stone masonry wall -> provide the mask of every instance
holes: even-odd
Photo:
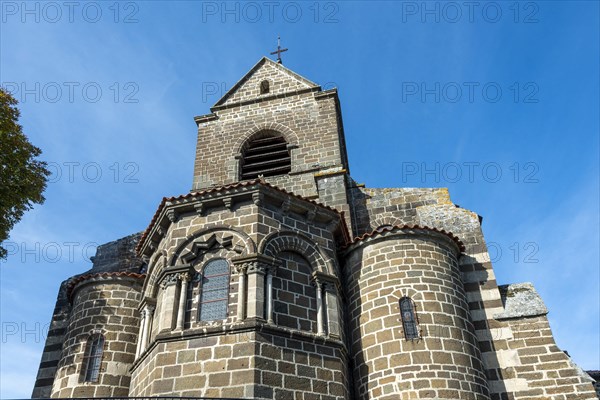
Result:
[[[306,337],[286,338],[284,334],[262,333],[257,336],[257,360],[257,365],[261,365],[260,383],[263,388],[264,398],[275,400],[286,400],[290,399],[307,400],[351,400],[349,388],[350,384],[347,369],[348,357],[340,342],[336,346],[323,340]]]
[[[503,315],[506,311],[498,285],[483,234],[479,216],[471,211],[458,207],[451,202],[447,189],[421,189],[400,188],[396,189],[357,189],[352,192],[358,230],[367,231],[381,225],[388,224],[394,225],[413,224],[428,226],[449,231],[458,236],[464,244],[466,248],[459,260],[462,281],[469,307],[471,319],[474,325],[491,395],[492,400],[517,399],[529,399],[530,393],[539,393],[540,387],[527,384],[529,377],[521,366],[528,363],[518,349],[527,352],[525,341],[519,338],[521,325],[513,331],[511,319],[519,320],[524,315],[515,315],[511,318],[495,318]],[[551,398],[559,399],[576,394],[578,399],[588,399],[592,390],[591,385],[585,382],[570,386],[564,383],[553,389],[557,392]],[[547,363],[552,369],[552,357],[563,358],[564,354],[555,346],[548,345],[543,348],[548,352],[548,357],[540,358],[539,363]],[[573,366],[569,372],[563,372],[577,375],[578,367]],[[534,318],[545,313],[533,313]],[[551,385],[551,381],[546,379],[544,384]],[[553,340],[550,335],[543,340]],[[540,370],[547,368],[539,365]],[[533,345],[534,339],[527,345]]]
[[[355,361],[354,377],[357,399],[365,400],[386,399],[489,399],[487,384],[476,339],[458,269],[455,246],[443,234],[403,233],[398,231],[385,233],[367,243],[350,248],[345,269],[346,284],[348,289],[348,314],[351,336],[351,350]],[[405,340],[398,301],[405,295],[414,301],[422,337],[418,340]]]
[[[274,179],[279,187],[310,198],[317,194],[313,172],[334,167],[345,168],[343,157],[345,150],[340,147],[337,119],[337,107],[335,97],[329,96],[315,98],[313,91],[282,98],[275,98],[253,104],[216,111],[217,117],[199,124],[197,149],[194,173],[194,189],[226,184],[239,181],[239,160],[235,158],[240,154],[243,143],[261,130],[274,130],[283,134],[291,149],[291,171],[287,179]],[[307,172],[308,176],[297,176]]]
[[[341,318],[341,302],[332,286],[322,290],[325,328],[323,336],[317,335],[316,290],[313,275],[317,272],[331,281],[340,270],[335,259],[336,245],[332,229],[338,225],[338,213],[323,210],[329,217],[313,212],[317,206],[269,189],[275,200],[264,192],[262,197],[232,193],[223,197],[232,199],[229,206],[212,206],[198,211],[178,213],[169,224],[150,258],[147,282],[144,291],[146,297],[156,298],[156,309],[148,342],[133,366],[130,396],[201,396],[212,397],[287,398],[314,400],[349,399],[347,384],[347,356],[339,321],[330,327],[327,314]],[[190,265],[193,270],[200,271],[206,262],[215,257],[227,259],[235,268],[231,268],[227,318],[215,321],[197,321],[199,289],[193,280],[188,285],[183,330],[176,328],[172,322],[178,317],[165,310],[176,310],[180,300],[178,292],[161,285],[162,271]],[[256,251],[268,259],[281,260],[273,274],[274,297],[274,322],[269,324],[266,318],[265,294],[266,280],[262,272],[246,272],[245,312],[238,310],[240,277],[238,258],[256,257]],[[258,205],[244,198],[262,198]],[[272,360],[274,353],[281,356],[280,362]],[[342,380],[332,384],[327,380],[334,377]],[[215,204],[218,194],[212,194],[210,201]],[[291,371],[289,365],[290,359],[296,364]],[[326,394],[330,388],[336,395]],[[186,258],[195,251],[193,258]]]
[[[51,321],[36,380],[32,395],[32,398],[46,398],[50,397],[55,376],[61,356],[63,344],[69,321],[69,314],[71,310],[71,305],[67,298],[67,285],[68,281],[63,281],[60,287],[55,307]]]
[[[111,272],[139,272],[141,261],[135,254],[135,247],[141,235],[137,233],[99,246],[95,255],[91,259],[93,266],[90,270],[65,281],[61,283],[49,329],[33,392],[31,398],[45,398],[50,397],[55,376],[62,352],[63,344],[68,326],[71,309],[71,304],[67,296],[67,288],[71,280],[88,274]]]
[[[198,128],[193,190],[212,188],[240,181],[241,150],[246,142],[265,129],[279,132],[286,139],[291,158],[291,173],[266,179],[270,184],[343,211],[352,237],[369,234],[346,249],[346,263],[337,259],[344,237],[337,219],[315,205],[281,193],[264,202],[262,190],[251,194],[233,188],[224,195],[218,190],[212,191],[199,203],[183,207],[186,200],[164,199],[171,208],[147,241],[142,253],[151,260],[143,290],[135,279],[80,282],[70,306],[65,282],[61,287],[32,397],[151,396],[157,395],[309,400],[473,399],[478,400],[593,400],[596,392],[590,380],[555,343],[546,316],[547,310],[530,284],[498,286],[483,235],[480,216],[451,203],[447,189],[400,188],[372,189],[360,187],[350,178],[337,90],[322,91],[318,86],[268,59],[262,59],[240,83],[211,109],[212,114],[195,118]],[[209,259],[219,257],[230,261],[228,313],[221,321],[198,321],[199,281],[192,281],[184,292],[185,274],[197,274]],[[139,272],[142,262],[133,249],[140,237],[139,233],[99,247],[91,273]],[[86,340],[92,332],[102,332],[106,339],[99,383],[82,383],[82,362]],[[405,340],[398,301],[403,295],[414,299],[422,337],[417,340]],[[430,231],[405,228],[371,234],[377,227],[407,224],[444,229],[458,236],[466,248],[459,257],[447,236]],[[274,321],[266,321],[266,277],[273,276]],[[140,308],[150,321],[148,339],[137,353]],[[317,317],[317,292],[323,296],[323,318]],[[261,93],[260,84],[269,81],[269,93]],[[284,263],[276,268],[274,259]]]
[[[317,319],[316,290],[314,285],[311,281],[311,268],[307,261],[295,253],[285,252],[280,255],[285,262],[285,267],[279,268],[276,275],[273,280],[274,294],[273,293],[274,305],[274,322],[278,325],[314,333],[318,333],[316,323]]]
[[[349,196],[352,212],[354,236],[358,236],[371,231],[382,225],[418,224],[418,208],[427,205],[451,204],[448,193],[446,189],[419,188],[402,188],[384,189],[358,188],[349,189]]]
[[[255,378],[256,372],[252,370],[252,362],[255,351],[254,334],[250,332],[224,333],[220,335],[194,337],[182,340],[158,343],[149,348],[149,352],[135,368],[131,384],[130,396],[187,396],[221,398],[254,397]]]
[[[308,337],[290,338],[290,332],[282,331],[275,333],[272,327],[268,332],[243,331],[239,333],[230,333],[157,344],[150,350],[152,354],[141,362],[131,384],[130,396],[176,396],[220,398],[247,398],[285,400],[289,399],[308,400],[350,400],[347,389],[346,360],[345,353],[320,340],[315,343],[315,339]]]
[[[512,356],[516,358],[511,366],[502,369],[502,379],[507,382],[514,382],[520,390],[509,397],[521,400],[569,400],[573,399],[582,400],[596,400],[596,394],[590,380],[580,368],[575,365],[567,355],[556,346],[548,321],[545,315],[534,317],[526,317],[504,321],[512,333],[512,339],[508,340],[506,349],[501,348],[497,349],[498,358]],[[497,385],[503,385],[501,380]],[[501,358],[500,363],[504,362]]]
[[[141,282],[129,280],[127,281],[95,282],[84,283],[77,289],[73,301],[73,307],[60,361],[52,390],[52,397],[85,397],[126,396],[129,391],[130,376],[129,369],[134,360],[139,322],[136,309],[140,299]],[[95,332],[101,333],[105,340],[98,382],[84,382],[84,370],[83,361],[87,339]]]
[[[546,315],[548,311],[532,285],[528,283],[499,286],[499,288],[504,308],[503,312],[495,315],[494,319],[500,328],[493,330],[498,336],[492,343],[495,347],[496,352],[485,354],[487,364],[498,368],[501,378],[495,383],[497,392],[507,391],[507,385],[516,388],[509,397],[517,399],[594,399],[594,394],[590,384],[591,380],[587,374],[571,361],[569,357],[556,346]]]
[[[317,86],[294,73],[271,61],[266,59],[259,62],[260,66],[241,83],[232,93],[228,93],[218,104],[228,105],[273,96],[281,96],[293,91],[298,91]],[[261,93],[261,83],[265,80],[269,82],[269,89],[267,93]]]

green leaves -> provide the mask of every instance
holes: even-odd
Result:
[[[14,225],[21,219],[24,213],[32,208],[34,204],[42,204],[45,199],[43,195],[47,182],[47,177],[50,173],[46,167],[46,163],[35,158],[41,154],[41,150],[30,143],[28,139],[22,131],[22,127],[17,123],[20,113],[16,106],[18,102],[4,89],[0,87],[0,242],[5,241]],[[0,244],[0,259],[6,258],[8,252]]]

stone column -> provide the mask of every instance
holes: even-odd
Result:
[[[137,340],[136,353],[136,358],[140,356],[142,345],[142,339],[146,316],[145,310],[141,310],[140,312],[141,316],[140,323]]]
[[[154,307],[150,305],[145,305],[144,310],[144,322],[142,334],[142,342],[140,352],[141,354],[145,350],[148,342],[149,331],[154,310]]]
[[[266,317],[267,321],[271,324],[274,322],[273,317],[273,276],[276,271],[275,267],[269,267],[267,271],[266,304]]]
[[[317,309],[317,335],[324,335],[323,307],[322,286],[321,282],[315,278]]]
[[[326,306],[327,310],[328,334],[330,336],[339,338],[340,336],[339,311],[337,290],[335,284],[331,282],[327,282],[325,285]]]
[[[264,319],[264,287],[265,265],[257,261],[248,263],[247,275],[248,273],[248,285],[247,308],[247,318],[257,318]]]
[[[185,313],[187,298],[187,291],[188,283],[190,279],[190,275],[187,273],[182,273],[177,276],[181,282],[180,292],[179,297],[179,304],[177,316],[176,329],[179,330],[184,330]]]
[[[158,321],[158,332],[166,331],[170,331],[175,328],[176,316],[175,317],[176,309],[176,304],[177,274],[170,274],[163,279],[160,286],[162,291],[160,299],[161,303],[160,308],[160,317]]]
[[[237,266],[236,270],[239,276],[238,289],[237,319],[238,321],[242,321],[244,319],[246,302],[245,303],[246,285],[246,264],[241,265]]]

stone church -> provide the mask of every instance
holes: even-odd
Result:
[[[195,117],[198,131],[193,183],[190,193],[163,198],[145,231],[98,247],[92,269],[62,282],[32,397],[186,397],[305,400],[397,400],[401,399],[476,400],[525,399],[597,399],[592,379],[556,345],[546,316],[548,310],[530,283],[498,286],[477,214],[453,204],[446,188],[369,188],[352,180],[346,148],[340,101],[336,89],[326,90],[269,58],[263,58],[212,107],[209,114]]]

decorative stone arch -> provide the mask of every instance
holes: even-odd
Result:
[[[312,270],[332,275],[336,275],[333,261],[321,250],[319,246],[306,236],[302,234],[290,231],[284,231],[282,232],[276,232],[269,235],[263,239],[259,247],[259,253],[268,256],[275,258],[283,251],[289,251],[296,252],[307,260],[313,269]]]
[[[400,312],[399,305],[399,301],[404,297],[409,297],[413,302],[415,306],[417,312],[424,310],[420,303],[423,299],[422,293],[410,287],[402,287],[400,288],[396,288],[391,294],[391,298],[393,298],[395,303],[394,307],[394,311]]]
[[[383,226],[394,226],[403,225],[404,223],[398,218],[392,215],[379,215],[374,219],[372,220],[370,224],[373,231]]]
[[[231,250],[236,252],[241,255],[255,254],[257,248],[255,242],[244,232],[237,230],[232,227],[224,225],[216,225],[211,227],[200,229],[188,236],[182,244],[177,247],[171,256],[168,265],[173,266],[178,263],[185,263],[181,257],[186,255],[186,248],[189,252],[198,251],[202,251],[199,249],[195,249],[196,245],[188,246],[202,236],[207,235],[207,241],[205,247],[209,247],[213,244],[225,247],[229,244],[216,238],[216,234],[226,232],[238,238],[238,244],[234,246],[231,242]],[[221,239],[226,235],[220,235]],[[211,243],[216,239],[216,243]]]
[[[156,294],[157,288],[157,283],[156,281],[160,273],[167,265],[167,253],[164,249],[155,253],[151,258],[148,263],[148,267],[147,276],[144,282],[142,290],[144,297],[154,298]]]
[[[291,172],[295,170],[294,166],[298,166],[297,157],[297,153],[294,149],[298,148],[300,142],[297,134],[290,128],[282,124],[275,122],[269,122],[267,123],[255,124],[253,127],[240,136],[233,147],[233,153],[235,160],[233,167],[229,172],[232,176],[228,177],[234,181],[238,181],[241,169],[241,162],[243,155],[245,145],[263,132],[277,132],[284,138],[287,143],[287,147],[289,151],[291,160]]]
[[[263,131],[275,131],[281,134],[289,145],[297,147],[299,144],[299,139],[297,134],[290,128],[282,124],[275,122],[269,122],[267,123],[255,124],[253,127],[240,136],[233,147],[234,153],[235,156],[241,155],[243,145],[257,134]]]
[[[402,288],[397,288],[392,292],[391,296],[395,298],[397,300],[399,300],[404,297],[409,297],[414,301],[418,300],[422,300],[423,298],[421,293],[410,287],[400,287]]]

